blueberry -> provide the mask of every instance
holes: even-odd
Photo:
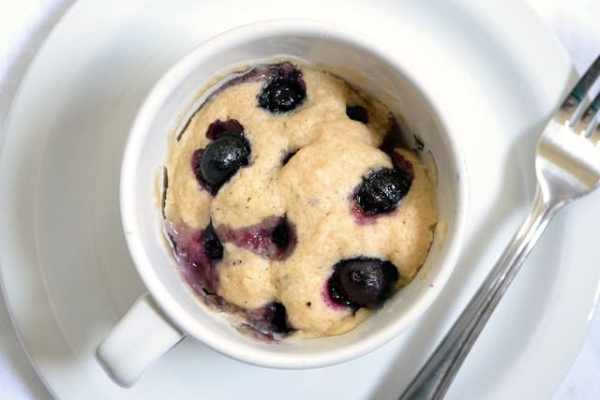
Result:
[[[211,222],[204,231],[202,235],[202,240],[205,254],[208,259],[212,261],[217,261],[222,259],[223,255],[223,246],[213,227],[212,222]]]
[[[272,303],[268,306],[269,312],[267,313],[270,318],[270,323],[272,331],[276,333],[287,333],[292,330],[288,323],[286,309],[284,305],[280,303],[276,302]]]
[[[412,182],[412,175],[408,170],[397,168],[382,168],[368,174],[363,180],[354,194],[354,199],[364,214],[371,216],[392,211],[397,208],[399,201],[409,192]]]
[[[218,119],[211,123],[207,129],[206,134],[207,138],[214,140],[227,133],[232,134],[236,134],[240,135],[244,132],[244,128],[236,119],[230,119],[223,121]]]
[[[203,180],[200,170],[201,161],[203,157],[204,151],[205,150],[201,148],[196,150],[195,150],[191,158],[191,167],[197,180],[201,185],[201,186],[206,188],[206,186]]]
[[[197,178],[213,195],[217,193],[221,186],[225,183],[243,166],[248,165],[251,151],[249,142],[241,135],[229,133],[224,133],[211,143],[204,149],[197,150],[192,157],[192,167]]]
[[[331,299],[334,303],[356,309],[362,307],[371,308],[375,308],[381,305],[390,295],[399,277],[396,267],[392,263],[374,258],[359,257],[340,261],[333,267],[334,271],[327,284],[328,292]]]
[[[306,86],[302,76],[302,72],[289,63],[285,63],[274,66],[266,81],[257,98],[259,107],[274,113],[283,113],[293,110],[302,104],[306,97]]]
[[[278,249],[283,250],[287,249],[290,242],[290,229],[287,222],[287,218],[282,218],[280,222],[274,229],[271,234],[271,238],[272,242],[276,245]]]
[[[369,116],[367,110],[363,107],[359,105],[354,105],[352,106],[347,106],[346,110],[346,114],[350,119],[361,122],[365,124],[367,124],[369,120]]]
[[[278,302],[272,302],[258,309],[248,311],[246,315],[251,326],[259,332],[272,337],[272,333],[281,334],[286,334],[293,330],[288,321],[286,309],[284,305]]]

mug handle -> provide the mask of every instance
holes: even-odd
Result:
[[[166,318],[148,294],[146,294],[139,298],[111,331],[108,336],[97,348],[96,355],[100,363],[112,379],[121,386],[129,387],[135,383],[147,366],[164,354],[180,341],[184,337],[183,333]]]

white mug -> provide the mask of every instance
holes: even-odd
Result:
[[[425,312],[448,280],[458,256],[465,220],[467,183],[464,165],[452,133],[448,129],[435,105],[421,85],[402,68],[402,56],[350,32],[306,20],[281,20],[247,25],[224,33],[207,41],[176,64],[154,87],[141,108],[131,130],[122,165],[120,197],[123,226],[128,245],[137,269],[149,292],[137,301],[98,348],[97,355],[101,363],[119,385],[128,386],[134,383],[146,367],[186,336],[196,338],[217,351],[241,361],[272,368],[313,368],[343,362],[371,351],[393,338]],[[248,65],[254,60],[271,59],[278,56],[296,57],[337,74],[354,86],[380,100],[402,119],[408,130],[417,134],[427,146],[437,166],[437,185],[439,220],[430,254],[414,281],[391,297],[385,305],[352,331],[340,336],[311,339],[284,340],[276,344],[262,342],[241,333],[217,312],[202,304],[182,277],[164,237],[161,210],[156,201],[156,183],[167,155],[169,135],[188,117],[197,105],[198,94],[203,85],[235,66]]]

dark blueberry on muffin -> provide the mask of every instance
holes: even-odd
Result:
[[[270,335],[274,334],[287,334],[293,330],[288,321],[286,309],[284,305],[278,302],[273,302],[261,308],[247,312],[249,321],[255,329],[264,334]]]
[[[207,258],[212,261],[217,261],[222,259],[223,255],[223,246],[213,227],[212,222],[211,222],[204,231],[202,237],[204,247],[204,251]]]
[[[280,303],[272,303],[270,306],[271,309],[269,313],[270,319],[271,324],[273,332],[280,333],[287,333],[292,330],[288,323],[286,309],[284,305]]]
[[[343,260],[334,265],[333,269],[334,271],[327,284],[328,293],[332,301],[336,304],[350,307],[356,309],[361,307],[372,308],[376,308],[382,304],[392,293],[392,291],[399,277],[396,267],[388,261],[384,261],[374,258],[361,257],[351,259]]]
[[[196,150],[192,157],[192,166],[195,176],[205,188],[210,191],[213,195],[217,193],[221,186],[229,180],[240,168],[249,164],[249,159],[251,151],[250,144],[244,136],[227,132],[222,134],[212,142],[204,149]]]
[[[363,107],[359,105],[353,105],[351,106],[347,106],[346,110],[346,114],[350,119],[361,122],[365,124],[367,124],[369,120],[369,118],[367,110]]]
[[[276,245],[278,249],[287,249],[289,245],[290,241],[290,228],[286,218],[282,218],[278,225],[274,228],[271,234],[271,238],[272,242]]]
[[[234,229],[226,225],[219,225],[217,229],[220,239],[224,242],[230,242],[239,247],[273,260],[282,260],[288,257],[293,251],[297,242],[297,238],[295,226],[286,216],[273,216],[265,219],[261,222],[257,224]]]
[[[302,72],[290,63],[283,63],[275,66],[266,78],[266,81],[258,96],[258,106],[273,113],[282,113],[294,110],[303,103],[306,97],[306,86],[302,76]]]
[[[362,181],[355,192],[353,198],[363,213],[368,216],[391,212],[396,209],[401,199],[407,194],[411,187],[413,178],[412,169],[408,170],[404,168],[382,168],[378,170],[370,172]]]
[[[201,173],[200,165],[202,160],[205,149],[196,149],[192,155],[191,160],[191,167],[196,179],[200,184],[200,185],[208,190],[208,188],[203,180]]]

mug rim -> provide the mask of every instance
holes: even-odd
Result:
[[[280,19],[253,23],[233,28],[208,39],[175,63],[152,88],[138,111],[127,140],[121,169],[120,186],[120,200],[121,220],[128,248],[138,272],[148,290],[167,318],[189,335],[194,337],[220,353],[247,363],[268,367],[292,369],[300,369],[322,367],[339,363],[358,357],[374,350],[395,337],[427,310],[445,286],[456,265],[464,234],[468,196],[468,186],[465,162],[458,148],[455,137],[436,102],[409,72],[379,49],[361,36],[314,21],[305,19]],[[321,37],[325,36],[348,43],[374,55],[400,71],[423,98],[445,134],[452,163],[462,177],[453,183],[456,187],[456,200],[455,229],[448,243],[446,253],[440,262],[444,266],[435,274],[436,286],[419,297],[410,306],[402,318],[396,319],[385,327],[354,343],[325,350],[318,354],[282,354],[221,337],[201,328],[203,324],[186,312],[170,294],[168,289],[154,271],[142,240],[136,235],[133,205],[136,192],[132,183],[136,169],[136,161],[150,129],[154,118],[165,100],[177,85],[189,75],[199,62],[222,50],[255,40],[284,34]]]

